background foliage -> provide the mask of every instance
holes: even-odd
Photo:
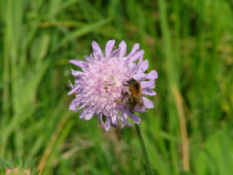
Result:
[[[73,96],[67,96],[68,89],[68,81],[73,79],[69,70],[76,67],[68,63],[69,59],[79,58],[83,60],[83,55],[89,55],[92,50],[91,45],[92,40],[96,40],[103,50],[108,39],[115,39],[118,45],[121,40],[125,40],[129,51],[135,43],[140,43],[141,48],[145,50],[145,57],[150,63],[150,70],[154,69],[158,70],[159,78],[156,82],[156,88],[157,96],[153,97],[155,107],[146,114],[141,115],[142,121],[140,125],[146,144],[154,173],[160,175],[172,175],[189,174],[202,175],[228,175],[233,174],[233,134],[232,130],[233,102],[233,32],[233,4],[231,0],[197,0],[193,1],[183,0],[166,0],[149,1],[129,0],[125,1],[115,0],[110,1],[60,0],[0,0],[0,138],[0,155],[1,159],[0,172],[4,172],[7,167],[14,167],[16,157],[27,165],[36,159],[35,169],[40,168],[44,174],[89,174],[94,175],[125,174],[145,174],[142,154],[136,133],[135,128],[113,129],[106,133],[103,129],[98,127],[96,117],[86,123],[78,118],[79,114],[70,112],[68,108]]]

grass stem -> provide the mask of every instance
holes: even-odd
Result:
[[[151,175],[153,174],[152,171],[150,162],[148,154],[146,148],[141,132],[140,128],[138,124],[135,124],[136,129],[137,133],[139,139],[143,154],[145,161],[146,173],[147,175]]]

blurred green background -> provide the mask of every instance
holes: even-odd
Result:
[[[122,1],[80,0],[0,0],[0,145],[0,155],[2,164],[7,160],[13,167],[16,158],[28,165],[36,159],[35,169],[40,168],[44,174],[57,174],[100,175],[119,174],[123,175],[136,174],[145,174],[143,157],[135,128],[126,127],[122,130],[111,128],[109,132],[105,132],[103,128],[97,127],[97,117],[93,117],[90,121],[79,120],[79,113],[74,114],[67,109],[74,95],[67,96],[69,89],[67,85],[69,80],[74,80],[70,72],[71,68],[77,69],[67,61],[78,57],[83,60],[83,55],[89,55],[92,51],[91,44],[93,40],[97,41],[103,50],[108,40],[115,39],[117,45],[124,39],[128,45],[128,54],[134,43],[140,43],[140,48],[145,50],[145,57],[150,63],[149,70],[157,69],[159,77],[156,81],[156,96],[151,98],[156,106],[145,114],[140,114],[142,120],[140,126],[145,140],[154,174],[159,175],[182,175],[186,174],[201,175],[228,175],[233,174],[233,68],[233,0],[169,0],[145,1],[133,0]],[[0,166],[0,172],[4,172],[4,166]]]

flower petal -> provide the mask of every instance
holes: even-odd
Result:
[[[101,113],[97,115],[101,123],[101,126],[104,127],[103,116],[103,114]]]
[[[92,56],[84,56],[84,58],[85,58],[87,62],[92,63],[93,63],[93,59]]]
[[[71,110],[76,111],[76,108],[79,106],[80,102],[81,101],[73,100],[70,105],[69,108]]]
[[[130,58],[139,50],[139,44],[137,43],[136,45],[135,43],[131,51],[128,55],[127,57]]]
[[[90,120],[93,116],[95,113],[95,112],[89,110],[89,111],[85,116],[85,120]]]
[[[126,112],[125,110],[122,114],[121,112],[122,116],[123,117],[119,117],[122,122],[126,125],[130,127],[134,126],[132,124],[128,122],[127,117],[128,117]]]
[[[149,65],[148,60],[144,60],[146,61],[143,61],[137,71],[137,73],[142,73],[146,71],[148,69]]]
[[[84,110],[80,112],[80,118],[85,118],[85,120],[90,120],[93,116],[95,113],[94,111],[89,108],[88,108],[84,109]]]
[[[71,70],[74,77],[74,85],[68,85],[73,89],[67,94],[75,93],[75,99],[70,103],[69,109],[75,112],[80,110],[80,118],[84,118],[86,120],[90,120],[96,113],[100,121],[102,127],[107,131],[112,127],[117,127],[120,123],[122,127],[126,126],[132,127],[132,123],[138,124],[141,120],[139,116],[133,113],[134,112],[146,112],[145,108],[154,108],[154,102],[143,96],[141,100],[144,104],[141,108],[140,105],[136,106],[132,112],[125,104],[129,95],[124,95],[127,90],[127,84],[125,87],[124,82],[131,78],[135,79],[141,83],[142,91],[142,95],[155,95],[156,93],[152,90],[155,86],[155,80],[158,76],[157,71],[152,71],[149,73],[145,73],[149,66],[148,60],[143,60],[144,50],[139,50],[139,44],[134,45],[130,53],[126,56],[127,47],[125,41],[121,41],[118,49],[114,49],[115,40],[109,40],[107,43],[103,52],[97,42],[92,41],[93,53],[85,57],[85,61],[78,60],[70,60],[69,62],[81,68],[83,70]],[[116,99],[120,99],[121,105],[116,103]]]
[[[128,64],[129,68],[133,70],[135,69],[136,71],[137,64],[135,63],[132,63]]]
[[[148,79],[157,79],[158,77],[158,73],[154,70],[152,70],[147,76]]]
[[[141,120],[139,116],[136,115],[129,111],[127,111],[128,116],[134,121],[134,123],[138,124],[138,122],[139,124]]]
[[[131,57],[130,62],[133,62],[137,60],[142,56],[143,56],[145,52],[143,51],[145,50],[141,50],[137,52],[136,53],[136,54],[132,56],[132,59]]]
[[[147,77],[147,75],[143,73],[139,73],[141,74],[137,74],[133,75],[133,78],[138,81],[145,80]]]
[[[73,112],[76,112],[85,107],[86,106],[85,102],[84,104],[82,103],[78,104],[81,105]]]
[[[141,73],[143,72],[138,72],[139,69],[143,61],[143,57],[141,56],[139,61],[137,65],[135,67],[133,72],[135,73],[133,74],[137,73]],[[133,64],[132,62],[131,64]],[[136,64],[135,62],[134,64]]]
[[[120,49],[118,49],[120,48],[116,49],[113,51],[111,53],[110,57],[118,57]]]
[[[116,127],[118,127],[118,121],[116,116],[115,115],[111,117],[111,126]]]
[[[103,54],[101,50],[101,49],[96,41],[94,41],[92,42],[92,46],[94,53],[98,56],[103,56]]]
[[[106,121],[104,125],[105,130],[108,131],[109,131],[110,127],[110,117],[107,117]]]
[[[120,50],[119,57],[123,57],[126,53],[126,48],[127,50],[125,41],[122,41],[119,45]]]
[[[80,112],[80,116],[79,117],[80,119],[85,117],[85,115],[88,109],[84,109],[84,110]]]
[[[106,58],[109,58],[111,54],[113,48],[115,44],[115,40],[112,40],[108,41],[105,48],[105,52]]]
[[[83,61],[77,60],[70,60],[69,62],[79,67],[83,68],[87,66],[87,63]]]
[[[80,88],[81,87],[77,85],[77,86],[72,89],[68,94],[69,95],[70,95]]]
[[[142,89],[148,89],[146,88],[153,89],[155,86],[155,80],[153,79],[149,81],[142,81],[140,82]]]
[[[152,96],[156,95],[156,92],[152,91],[154,90],[148,89],[143,89],[142,92],[142,94]]]
[[[144,107],[138,107],[133,110],[135,112],[146,113],[148,111],[144,109],[146,108]]]
[[[69,81],[69,85],[68,86],[72,88],[74,88],[73,84],[70,82],[70,79]]]
[[[143,97],[143,101],[146,108],[153,108],[154,106],[153,102],[147,98],[145,97]]]
[[[78,76],[83,74],[84,73],[80,71],[76,71],[72,69],[71,69],[73,77],[74,76]]]

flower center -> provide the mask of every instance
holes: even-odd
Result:
[[[93,106],[99,105],[103,106],[100,108],[108,108],[109,104],[111,106],[117,102],[120,98],[121,100],[122,92],[122,88],[124,88],[123,83],[130,74],[130,73],[127,68],[128,68],[125,62],[119,60],[121,59],[115,57],[114,58],[106,59],[101,61],[99,60],[93,63],[94,64],[89,64],[88,68],[85,72],[85,80],[84,78],[85,84],[83,93],[85,97],[87,93],[90,98],[91,95],[91,100],[88,100],[90,105]]]

